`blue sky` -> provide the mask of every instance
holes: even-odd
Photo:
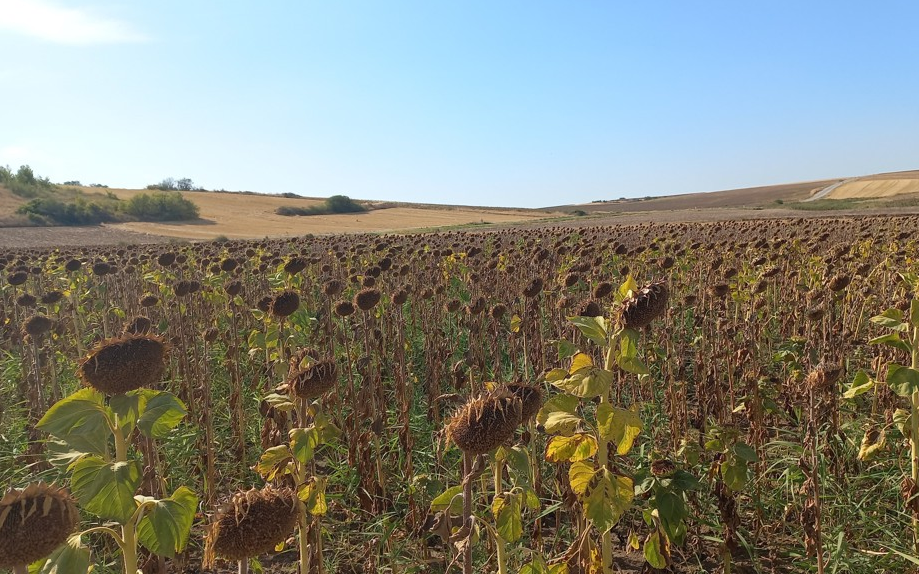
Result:
[[[919,168],[919,3],[912,1],[627,2],[575,0],[394,0],[281,2],[0,0],[0,166],[27,163],[56,182],[74,179],[137,188],[170,177],[189,177],[205,188],[393,200],[534,207],[613,198],[692,192]]]

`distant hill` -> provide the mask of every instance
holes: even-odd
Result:
[[[580,210],[589,213],[626,213],[696,209],[773,207],[778,203],[805,202],[825,189],[838,184],[825,198],[833,200],[864,198],[887,198],[897,195],[907,195],[919,192],[919,171],[904,171],[849,178],[841,178],[717,191],[683,194],[642,199],[620,199],[584,204],[574,204],[555,206],[547,209],[569,212]]]
[[[827,198],[834,199],[867,198],[887,198],[900,195],[919,193],[919,170],[879,174],[854,179],[841,185],[828,194]]]

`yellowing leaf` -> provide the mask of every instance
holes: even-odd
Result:
[[[858,453],[857,458],[864,461],[869,460],[886,444],[886,432],[882,429],[872,429],[867,430],[861,442],[860,448]]]
[[[458,515],[462,513],[463,502],[462,489],[462,485],[458,485],[449,488],[432,500],[431,505],[432,512],[436,512],[449,509],[449,514]]]
[[[503,540],[507,542],[514,542],[519,539],[522,534],[522,523],[521,510],[522,502],[520,494],[512,493],[505,493],[502,495],[496,496],[492,505],[492,510],[495,520],[498,533]]]
[[[583,496],[587,490],[596,472],[592,464],[584,462],[574,462],[569,469],[569,483],[573,492],[579,496]]]
[[[596,440],[593,436],[585,433],[577,433],[569,437],[563,436],[554,436],[549,442],[546,449],[546,459],[551,462],[557,463],[564,462],[576,462],[585,460],[591,457],[597,452],[598,448]]]
[[[545,379],[547,382],[552,383],[562,380],[568,376],[568,371],[563,368],[557,368],[553,369],[546,374]]]
[[[875,381],[870,378],[865,372],[860,370],[856,375],[850,388],[843,393],[843,398],[849,399],[869,391],[874,387]]]
[[[547,433],[556,435],[571,436],[575,431],[582,420],[580,416],[562,411],[557,411],[549,414],[543,425]]]
[[[644,555],[647,562],[655,569],[663,569],[668,566],[670,551],[670,545],[666,535],[656,528],[645,540],[644,551]]]
[[[635,439],[640,433],[643,428],[643,424],[637,413],[630,410],[613,407],[607,403],[601,403],[597,409],[597,422],[601,438],[616,443],[617,447],[617,454],[621,456],[628,454],[632,447]]]
[[[904,437],[908,437],[910,432],[911,422],[911,416],[909,411],[899,408],[895,410],[892,418],[894,423]]]
[[[298,492],[298,496],[305,506],[307,510],[311,515],[318,516],[324,515],[327,511],[327,506],[325,494],[326,479],[315,477],[301,486]]]
[[[592,358],[588,355],[584,353],[577,353],[572,360],[571,366],[568,372],[571,376],[582,369],[593,366],[593,362]]]
[[[626,280],[620,285],[618,293],[621,299],[625,299],[633,295],[639,288],[637,283],[631,274],[628,274]]]
[[[634,497],[634,488],[632,480],[628,477],[612,475],[607,469],[600,470],[603,475],[591,491],[585,504],[585,513],[587,517],[594,525],[601,534],[610,530],[630,507]]]
[[[614,377],[612,372],[596,367],[587,367],[579,370],[569,377],[561,381],[554,382],[553,385],[564,391],[581,398],[593,398],[607,393],[613,381]]]
[[[633,550],[637,550],[640,548],[640,544],[638,536],[634,531],[630,531],[627,542],[628,547]]]
[[[270,448],[264,452],[256,465],[255,470],[266,479],[270,481],[289,472],[288,463],[294,459],[287,444]]]

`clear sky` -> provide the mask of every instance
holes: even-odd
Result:
[[[137,188],[169,177],[188,177],[207,188],[372,199],[534,207],[613,198],[692,192],[919,168],[919,1],[794,1],[434,0],[214,1],[0,0],[0,166],[27,164],[56,183],[71,180]]]

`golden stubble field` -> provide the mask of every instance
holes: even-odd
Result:
[[[234,239],[273,237],[312,234],[399,231],[423,228],[484,223],[529,222],[563,214],[536,210],[458,207],[419,206],[415,207],[397,206],[360,213],[310,216],[282,216],[275,213],[277,207],[287,206],[306,207],[323,203],[320,199],[292,199],[275,196],[204,192],[183,192],[184,196],[200,207],[201,222],[132,222],[110,226],[131,231],[194,240],[205,240],[223,236]],[[128,199],[147,190],[111,189],[120,199]]]
[[[844,184],[835,189],[828,197],[832,199],[873,198],[886,198],[901,195],[919,193],[919,171],[911,171],[891,174],[882,174],[861,178]]]

